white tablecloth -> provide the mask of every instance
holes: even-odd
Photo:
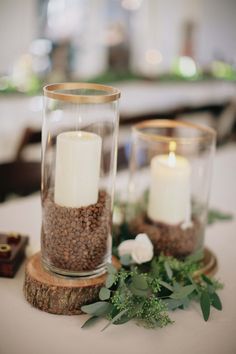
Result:
[[[223,304],[223,311],[219,312],[213,309],[209,322],[204,322],[198,305],[193,305],[186,311],[179,310],[170,314],[175,323],[163,329],[153,330],[147,330],[139,327],[133,322],[120,326],[111,326],[104,332],[99,332],[105,322],[97,323],[95,327],[83,330],[79,327],[85,320],[87,316],[58,316],[45,313],[33,308],[25,301],[22,291],[24,272],[23,266],[14,279],[8,279],[0,278],[0,354],[9,354],[119,354],[123,353],[132,354],[149,354],[153,353],[164,354],[174,353],[179,354],[236,354],[236,304],[235,299],[236,287],[236,144],[222,148],[218,153],[215,162],[212,190],[211,205],[220,209],[235,213],[234,221],[215,224],[207,229],[206,245],[214,251],[219,261],[219,270],[216,276],[224,282],[225,286],[220,294]],[[31,251],[38,250],[40,241],[40,197],[37,195],[27,198],[6,203],[0,207],[0,231],[19,231],[30,235]],[[124,188],[126,178],[124,174],[118,178],[117,189]]]

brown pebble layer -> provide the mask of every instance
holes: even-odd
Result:
[[[201,224],[196,218],[192,220],[192,226],[186,229],[182,229],[180,225],[170,225],[162,223],[154,223],[143,214],[137,217],[131,221],[130,225],[130,229],[132,233],[136,234],[141,233],[146,233],[149,237],[153,244],[154,248],[154,254],[158,255],[163,252],[167,256],[184,257],[193,253],[197,247],[199,243],[199,239],[201,232]]]
[[[63,207],[55,203],[52,192],[49,193],[48,197],[43,200],[43,220],[41,240],[43,257],[49,265],[63,270],[74,271],[90,271],[95,269],[104,263],[106,257],[109,252],[110,244],[111,220],[111,199],[105,191],[100,191],[97,203],[86,207],[76,208]]]

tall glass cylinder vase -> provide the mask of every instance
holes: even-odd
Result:
[[[185,257],[203,247],[204,235],[208,209],[208,200],[211,181],[212,164],[215,148],[215,132],[210,128],[185,122],[168,120],[153,120],[140,123],[133,127],[132,136],[132,146],[130,164],[130,171],[129,194],[127,212],[127,219],[130,230],[133,234],[146,233],[152,241],[156,255],[161,253],[178,257]]]
[[[44,86],[44,117],[42,131],[42,186],[41,190],[42,204],[42,223],[41,242],[42,260],[44,267],[53,272],[63,275],[82,277],[90,277],[104,272],[106,263],[111,261],[111,227],[114,185],[114,181],[116,173],[117,145],[119,118],[118,104],[120,93],[117,89],[105,85],[78,83],[64,83]]]

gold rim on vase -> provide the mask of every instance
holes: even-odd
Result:
[[[44,92],[44,96],[54,99],[75,103],[87,104],[91,103],[96,104],[107,103],[118,100],[121,94],[119,89],[106,85],[90,83],[67,82],[65,83],[61,83],[51,84],[44,86],[43,90]],[[92,90],[100,92],[96,94],[70,93],[74,90]]]
[[[136,124],[132,127],[132,131],[143,139],[146,140],[152,140],[158,142],[165,142],[169,143],[169,142],[174,140],[178,142],[189,144],[202,141],[207,141],[211,142],[216,139],[216,133],[214,129],[210,127],[184,121],[179,120],[159,119],[155,119],[151,120],[143,121]],[[162,135],[158,133],[148,132],[143,131],[148,128],[152,129],[159,128],[164,128],[168,129],[179,128],[186,128],[194,130],[199,132],[199,136],[193,136],[189,137],[181,136]]]

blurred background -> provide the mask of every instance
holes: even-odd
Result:
[[[218,147],[236,140],[236,0],[63,0],[0,0],[0,37],[1,41],[0,74],[0,201],[3,202],[13,195],[26,195],[40,189],[40,148],[42,112],[42,88],[45,83],[69,81],[86,81],[110,84],[119,87],[123,92],[120,106],[121,120],[119,147],[118,169],[126,169],[129,147],[130,126],[141,120],[155,118],[183,119],[212,126],[218,131]]]

